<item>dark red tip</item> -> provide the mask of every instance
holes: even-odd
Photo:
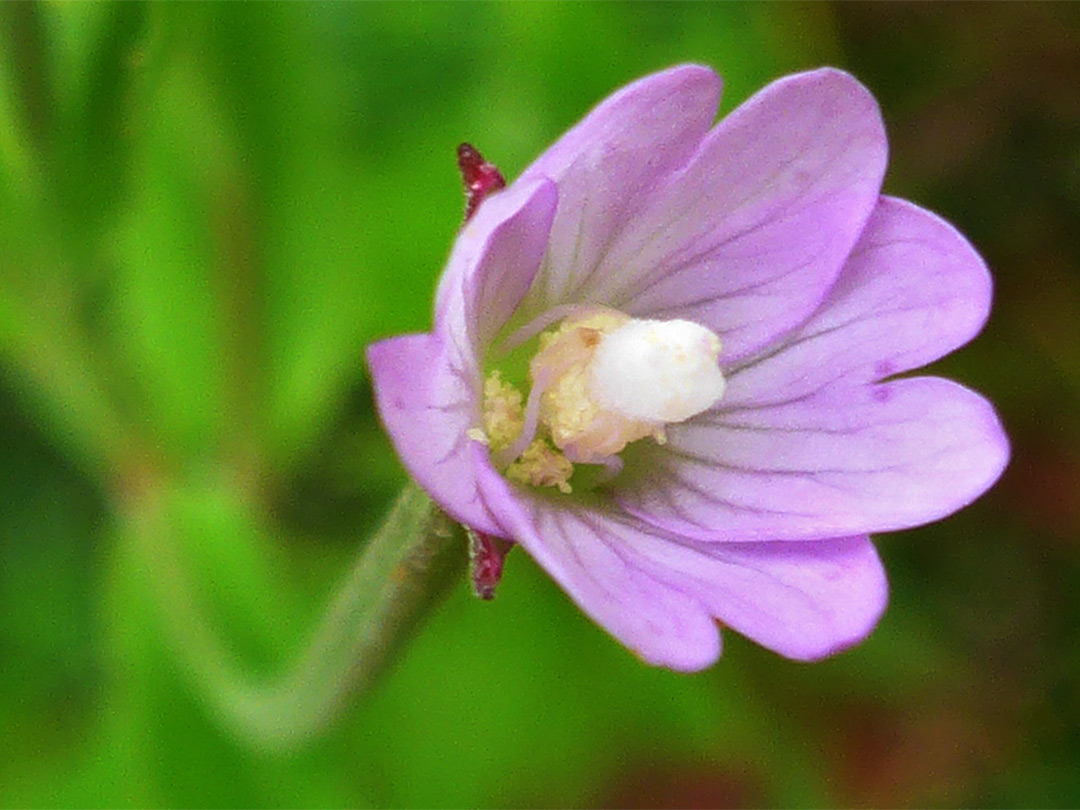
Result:
[[[513,545],[512,543],[474,530],[468,530],[470,566],[470,573],[474,594],[487,601],[494,598],[496,587],[501,579],[505,557]]]
[[[465,222],[470,219],[486,196],[492,192],[504,188],[506,184],[503,176],[495,165],[484,160],[483,156],[471,144],[463,143],[457,148],[457,161],[461,173],[466,195]]]

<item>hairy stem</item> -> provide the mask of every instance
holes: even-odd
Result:
[[[241,671],[196,602],[175,553],[175,544],[161,541],[167,528],[158,509],[142,509],[132,515],[139,550],[179,658],[199,683],[215,714],[243,738],[261,747],[279,750],[297,747],[328,723],[349,696],[368,690],[409,638],[419,621],[440,602],[465,569],[467,557],[464,531],[444,515],[415,484],[410,483],[400,494],[381,529],[372,538],[330,602],[325,615],[294,662],[277,677],[269,680]]]

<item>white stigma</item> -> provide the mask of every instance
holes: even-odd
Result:
[[[667,441],[665,426],[685,421],[711,408],[724,394],[725,382],[717,361],[722,347],[718,336],[704,326],[685,320],[638,320],[606,307],[581,307],[555,328],[540,335],[538,350],[529,363],[530,392],[525,404],[520,393],[494,370],[484,386],[483,429],[476,428],[476,434],[490,445],[496,465],[510,480],[536,487],[557,487],[562,493],[569,493],[575,464],[603,465],[612,477],[622,468],[621,452],[630,444],[647,438],[660,445]]]
[[[717,362],[721,346],[719,338],[707,328],[686,320],[635,320],[627,322],[602,338],[588,367],[589,393],[602,408],[636,419],[654,423],[670,423],[681,422],[710,408],[721,398],[726,384]]]

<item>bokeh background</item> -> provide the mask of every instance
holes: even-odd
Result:
[[[0,6],[0,798],[3,806],[934,806],[1074,806],[1080,803],[1080,26],[1080,5],[698,4],[12,4]],[[321,734],[293,750],[271,749],[235,734],[211,709],[213,684],[184,663],[186,639],[161,616],[186,581],[237,664],[250,673],[274,673],[295,653],[405,477],[375,419],[361,352],[373,338],[429,327],[432,289],[463,212],[453,149],[470,139],[510,177],[614,87],[683,60],[712,64],[726,77],[724,111],[783,73],[830,63],[852,71],[878,95],[893,145],[886,191],[921,202],[957,224],[983,251],[997,279],[996,310],[982,337],[935,369],[986,392],[998,405],[1015,444],[1011,468],[990,495],[946,522],[879,539],[892,584],[891,608],[866,644],[824,664],[793,664],[728,633],[722,662],[695,677],[646,668],[583,617],[523,553],[514,553],[495,603],[475,601],[461,581],[374,690],[349,700]],[[145,531],[147,513],[168,515],[159,530]]]

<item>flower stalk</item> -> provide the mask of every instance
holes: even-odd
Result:
[[[213,711],[236,735],[261,748],[280,751],[297,748],[336,717],[350,696],[368,692],[410,638],[415,628],[443,599],[465,570],[467,545],[462,529],[437,508],[420,488],[411,482],[401,492],[382,526],[365,547],[330,602],[324,616],[292,663],[275,677],[267,678],[243,671],[212,628],[177,557],[162,510],[152,505],[156,498],[144,500],[144,507],[130,515],[139,556],[160,604],[162,618],[178,659],[199,684]]]

